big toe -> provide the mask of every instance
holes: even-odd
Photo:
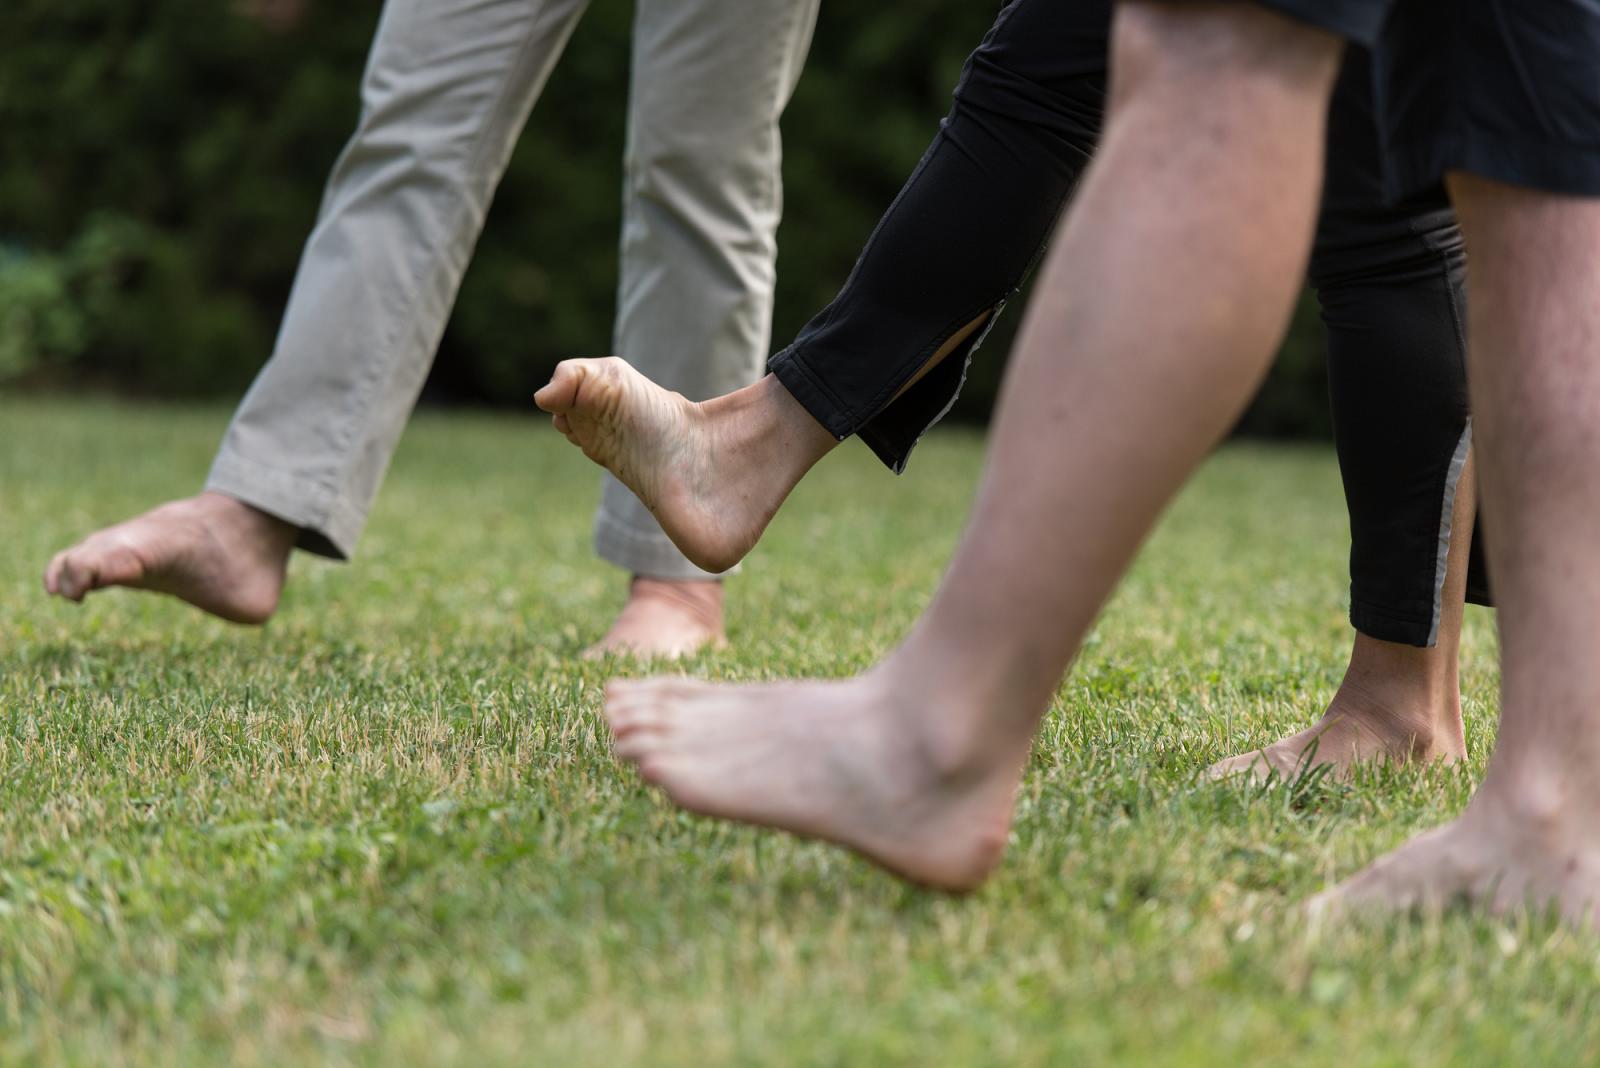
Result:
[[[616,357],[565,360],[558,365],[550,382],[535,395],[535,403],[544,410],[560,416],[574,411],[589,412],[603,407],[620,392],[628,367],[625,361]]]
[[[1383,861],[1376,863],[1324,891],[1314,900],[1324,916],[1332,917],[1357,912],[1378,912],[1405,911],[1425,905],[1432,897],[1426,887],[1395,879]]]
[[[76,548],[56,553],[45,570],[44,585],[48,593],[70,600],[80,600],[82,596],[82,585],[75,559]]]
[[[66,555],[65,551],[54,554],[46,566],[42,575],[42,585],[46,592],[53,595],[59,595],[60,589],[61,573]]]
[[[620,707],[641,703],[655,703],[690,697],[705,691],[713,685],[699,680],[671,676],[640,679],[612,679],[605,685],[605,699],[607,707]]]
[[[544,411],[559,415],[571,409],[575,400],[582,377],[582,373],[578,366],[583,361],[567,360],[558,364],[549,382],[534,395],[535,404]]]
[[[136,578],[139,570],[137,559],[125,550],[96,545],[92,540],[61,555],[57,578],[57,587],[61,596],[79,602],[90,592],[104,586],[130,581]]]
[[[1212,764],[1202,776],[1209,781],[1220,781],[1242,777],[1247,777],[1254,780],[1262,780],[1271,776],[1275,769],[1264,751],[1257,751],[1230,757]]]
[[[1310,932],[1314,934],[1319,933],[1325,925],[1337,920],[1347,913],[1349,905],[1342,884],[1325,889],[1302,903],[1301,911]]]

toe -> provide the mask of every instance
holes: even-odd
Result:
[[[654,761],[659,762],[662,737],[659,732],[651,730],[634,730],[625,734],[613,735],[613,750],[618,759],[640,766],[641,772],[645,772],[645,765]],[[653,782],[659,781],[646,773],[646,778]]]
[[[558,364],[549,382],[534,395],[534,402],[539,408],[552,413],[561,413],[571,409],[576,399],[584,374],[583,365],[588,361],[578,360],[566,360]]]
[[[118,545],[99,554],[94,562],[89,584],[85,586],[85,592],[107,586],[140,584],[145,580],[147,573],[146,565],[140,555],[126,545]]]
[[[47,593],[54,595],[59,595],[61,591],[61,573],[67,553],[63,551],[54,555],[49,562],[43,574],[43,585]]]
[[[651,746],[642,746],[639,755],[633,759],[643,780],[653,786],[662,790],[675,805],[692,812],[708,814],[703,799],[690,785],[693,776],[684,776],[682,761],[674,758],[674,754],[659,745]]]
[[[1354,908],[1402,911],[1433,908],[1443,904],[1461,885],[1455,878],[1453,867],[1439,858],[1421,854],[1417,845],[1431,841],[1435,831],[1419,837],[1401,848],[1378,859],[1328,892],[1335,896],[1341,908]]]
[[[1324,916],[1330,918],[1335,915],[1348,912],[1353,908],[1369,906],[1388,897],[1381,888],[1385,880],[1373,867],[1369,867],[1320,893],[1314,900]],[[1404,908],[1405,903],[1387,902]]]
[[[1244,778],[1255,780],[1265,779],[1270,775],[1271,769],[1262,750],[1227,758],[1212,765],[1204,772],[1204,778],[1211,781],[1223,781]]]
[[[57,577],[58,588],[60,596],[73,601],[81,601],[94,582],[94,570],[79,553],[70,552],[63,555]]]
[[[685,700],[695,697],[698,692],[686,685],[690,680],[671,678],[653,678],[641,680],[628,680],[614,679],[607,683],[605,694],[605,707],[608,713],[629,711],[648,707],[655,709],[662,715]]]
[[[664,724],[664,716],[657,705],[646,703],[613,707],[607,706],[606,717],[614,737],[619,738],[640,730],[658,728]]]
[[[618,708],[644,700],[653,700],[659,692],[660,679],[611,679],[605,684],[604,699],[607,709]]]
[[[660,675],[641,679],[615,679],[608,683],[608,695],[614,691],[617,697],[646,696],[657,700],[697,695],[726,685],[678,675]]]
[[[1302,912],[1308,928],[1313,934],[1321,931],[1326,925],[1339,919],[1345,913],[1347,905],[1342,886],[1335,886],[1318,893],[1303,903]]]
[[[637,696],[639,692],[639,682],[635,680],[611,679],[605,683],[603,691],[603,702],[609,713],[612,708]]]
[[[665,727],[667,718],[659,706],[645,703],[638,703],[630,705],[606,706],[605,717],[614,738],[620,738],[641,730],[659,730]]]

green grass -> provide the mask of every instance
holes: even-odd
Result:
[[[839,850],[678,815],[610,759],[597,701],[608,668],[574,660],[619,604],[621,581],[587,551],[597,479],[583,459],[534,419],[423,414],[409,431],[356,564],[297,559],[281,614],[260,631],[221,625],[169,600],[114,591],[77,608],[42,597],[36,577],[51,552],[89,530],[196,487],[223,425],[224,411],[10,399],[0,410],[0,1062],[111,1064],[1073,1064],[1579,1064],[1600,1051],[1600,944],[1535,918],[1496,923],[1458,913],[1306,933],[1293,907],[1309,893],[1464,805],[1492,742],[1495,675],[1491,620],[1474,611],[1464,654],[1471,761],[1462,770],[1399,770],[1269,792],[1195,782],[1207,762],[1305,723],[1329,696],[1343,666],[1345,520],[1330,452],[1232,447],[1207,466],[1144,553],[1053,706],[1024,785],[1010,856],[992,884],[966,900],[911,890]],[[902,635],[932,590],[959,528],[982,460],[979,438],[955,432],[926,442],[905,479],[892,480],[855,445],[821,465],[731,588],[731,648],[682,669],[724,679],[848,674],[872,662]]]

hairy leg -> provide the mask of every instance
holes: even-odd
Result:
[[[1499,911],[1526,905],[1556,907],[1573,922],[1600,922],[1600,655],[1600,560],[1593,554],[1593,535],[1600,521],[1600,309],[1593,296],[1600,288],[1600,199],[1559,196],[1458,175],[1450,183],[1472,258],[1471,376],[1484,514],[1502,641],[1502,717],[1497,746],[1483,783],[1461,818],[1400,848],[1318,900],[1321,907],[1436,907],[1464,897]]]
[[[1009,822],[1010,802],[1039,719],[1081,639],[1164,505],[1229,425],[1262,374],[1286,324],[1312,233],[1327,98],[1341,50],[1338,40],[1249,5],[1131,1],[1119,7],[1114,35],[1113,103],[1107,135],[1053,251],[1004,389],[989,462],[969,528],[934,602],[903,646],[869,676],[821,689],[814,684],[756,690],[683,688],[667,682],[618,685],[612,702],[621,752],[684,805],[716,815],[756,821],[842,842],[910,878],[951,889],[974,886],[998,860],[997,830]],[[747,720],[737,739],[703,728],[707,717],[728,723],[730,702]],[[888,852],[887,839],[931,845]]]

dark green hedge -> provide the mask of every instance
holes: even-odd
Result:
[[[7,0],[0,8],[0,382],[176,395],[236,394],[266,357],[302,242],[310,227],[327,170],[355,120],[357,83],[379,6],[372,0],[310,0],[300,20],[288,28],[249,14],[241,0]],[[603,353],[608,344],[615,278],[621,141],[631,3],[595,0],[518,148],[443,346],[429,392],[442,399],[521,404],[563,355]],[[785,121],[787,187],[775,342],[780,343],[831,297],[875,221],[930,138],[964,56],[986,29],[996,5],[965,0],[856,4],[826,1],[811,62]],[[1322,434],[1327,426],[1319,337],[1301,322],[1282,366],[1245,426],[1273,434]],[[1019,308],[995,334],[958,415],[985,416]]]

